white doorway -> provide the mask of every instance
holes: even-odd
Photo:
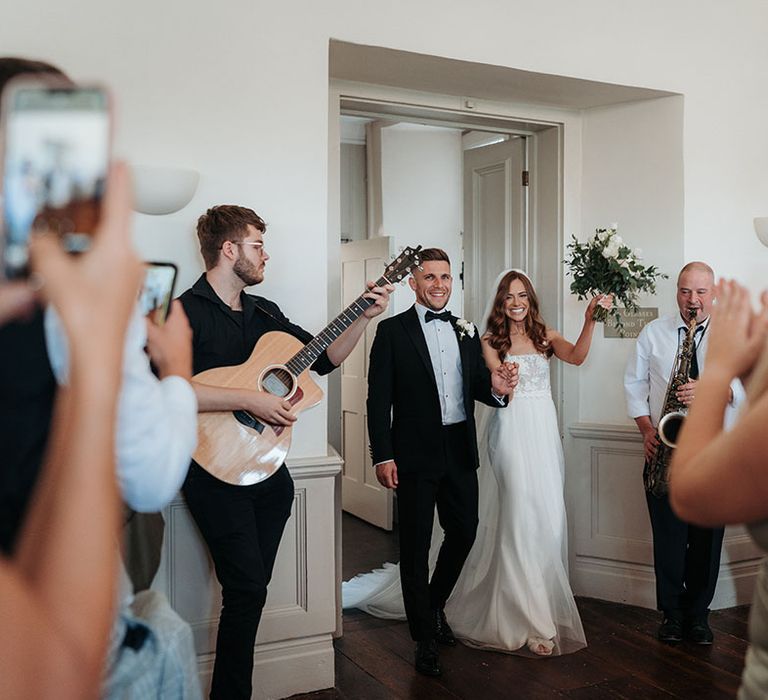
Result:
[[[411,108],[389,104],[380,112],[381,105],[341,99],[339,141],[344,144],[345,134],[355,146],[348,157],[340,146],[340,238],[355,241],[349,251],[360,265],[368,254],[352,252],[357,243],[373,243],[385,233],[391,240],[392,253],[402,246],[442,247],[450,254],[455,281],[450,310],[478,322],[494,279],[504,268],[515,267],[526,269],[534,280],[554,281],[555,287],[546,291],[545,311],[549,325],[559,327],[562,270],[558,252],[561,242],[559,220],[561,190],[558,149],[539,149],[538,142],[543,133],[557,144],[559,127],[494,119],[491,126],[482,122],[454,124],[429,109],[416,116]],[[338,389],[341,423],[337,442],[345,462],[345,475],[342,480],[342,509],[387,530],[392,526],[392,494],[378,493],[367,447],[367,431],[362,418],[366,391],[363,359],[353,359],[354,372],[345,370]],[[396,290],[389,307],[394,314],[406,310],[413,302],[412,292],[408,288]],[[342,287],[349,285],[344,269],[349,243],[341,245]],[[543,153],[551,162],[539,164],[534,156]],[[365,229],[349,226],[354,222],[366,222]],[[538,221],[547,221],[545,230],[536,230]],[[553,386],[559,391],[559,378],[553,375]],[[365,144],[364,158],[360,154],[360,143]],[[353,172],[363,183],[354,181]]]

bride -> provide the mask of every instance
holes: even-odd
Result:
[[[556,414],[549,383],[549,361],[552,356],[579,366],[587,356],[595,325],[592,314],[598,304],[610,309],[611,297],[594,297],[588,306],[582,331],[575,345],[542,322],[536,293],[529,278],[519,270],[507,270],[496,279],[496,290],[485,314],[485,331],[481,339],[485,359],[491,371],[503,361],[518,363],[520,381],[507,409],[483,412],[478,436],[481,464],[479,475],[479,525],[475,542],[445,610],[455,635],[471,646],[542,656],[571,653],[587,645],[567,574],[567,527],[563,492],[564,462]],[[397,565],[385,564],[384,568],[343,583],[343,607],[356,607],[378,617],[405,619]],[[436,522],[433,537],[442,537]]]

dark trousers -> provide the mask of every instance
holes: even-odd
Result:
[[[667,496],[658,498],[646,492],[646,496],[653,534],[654,563],[658,609],[672,616],[690,619],[706,616],[715,591],[720,565],[720,559],[724,528],[703,528],[688,524],[678,518],[672,510]]]
[[[211,691],[211,700],[246,700],[251,697],[253,660],[255,639],[282,533],[290,515],[294,496],[293,481],[285,465],[268,479],[252,486],[234,486],[214,478],[193,463],[183,488],[190,511],[208,546],[222,590],[222,608],[219,623]]]
[[[406,613],[412,638],[417,641],[429,640],[434,636],[433,621],[430,611],[444,606],[451,593],[474,541],[478,522],[478,489],[476,473],[469,462],[466,423],[443,427],[443,445],[445,452],[445,469],[441,471],[430,471],[431,465],[424,465],[424,470],[416,473],[398,474],[397,497],[400,539],[400,576]],[[429,578],[429,554],[435,506],[445,535],[431,580]]]

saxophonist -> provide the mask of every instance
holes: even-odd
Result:
[[[669,460],[655,460],[658,450],[664,450],[658,439],[657,424],[669,405],[675,403],[687,408],[694,399],[698,377],[705,357],[709,317],[714,301],[715,280],[712,268],[703,262],[690,262],[683,267],[678,276],[676,297],[678,312],[660,317],[644,327],[627,364],[624,380],[628,411],[642,434],[647,469]],[[724,528],[701,528],[683,522],[673,512],[666,489],[655,487],[652,492],[645,490],[652,531],[657,604],[663,618],[656,636],[666,643],[679,643],[685,637],[696,644],[710,645],[714,638],[708,623],[709,606],[714,595],[719,569]],[[737,380],[731,384],[731,396],[725,420],[727,426],[735,417],[735,410],[744,397],[743,386]],[[688,378],[671,383],[669,379],[679,365],[678,358],[684,343],[689,347]],[[693,332],[693,348],[684,340]],[[690,324],[693,318],[696,324],[695,332]]]

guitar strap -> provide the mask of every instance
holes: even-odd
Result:
[[[273,320],[287,332],[295,337],[295,329],[283,320],[277,317],[258,303],[255,299],[252,298],[255,308]]]

